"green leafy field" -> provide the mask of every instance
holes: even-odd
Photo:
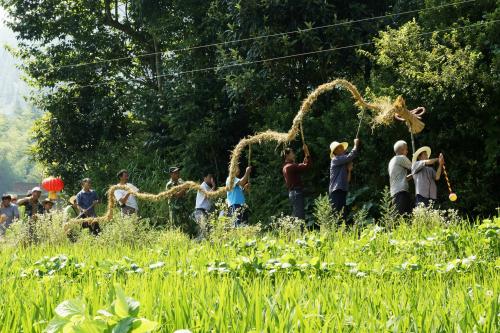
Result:
[[[83,234],[74,245],[58,235],[34,245],[22,245],[19,229],[12,232],[0,245],[0,331],[5,332],[42,332],[54,316],[56,307],[63,301],[73,300],[90,319],[101,309],[105,309],[124,294],[112,286],[120,284],[125,294],[140,302],[140,313],[135,315],[159,323],[158,330],[165,333],[185,328],[193,332],[384,332],[496,332],[500,325],[500,219],[488,220],[474,225],[456,218],[447,218],[431,211],[423,211],[410,221],[400,223],[390,230],[373,224],[363,229],[324,228],[319,232],[302,233],[284,223],[278,231],[262,232],[257,226],[237,230],[215,229],[208,240],[194,241],[175,231],[155,231],[139,226],[135,220],[118,220],[105,228],[99,240]]]

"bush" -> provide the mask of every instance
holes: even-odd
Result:
[[[63,222],[63,214],[59,212],[37,216],[36,221],[25,219],[27,220],[19,220],[10,226],[5,235],[5,242],[13,246],[22,245],[26,246],[33,243],[55,245],[67,244],[68,240],[62,226]]]
[[[381,200],[380,201],[380,215],[378,223],[383,226],[390,230],[393,229],[398,221],[398,215],[390,194],[389,188],[386,186],[383,191]]]
[[[291,237],[296,236],[304,230],[305,226],[305,221],[296,217],[291,216],[287,216],[282,213],[279,217],[273,216],[271,218],[271,222],[269,225],[270,229],[277,232],[279,235]]]
[[[342,220],[342,214],[339,213],[337,214],[334,213],[330,205],[329,198],[327,194],[321,194],[315,201],[314,211],[313,215],[316,220],[316,224],[320,226],[321,230],[328,231],[334,231],[337,227],[337,226],[341,224]]]
[[[155,242],[158,235],[158,231],[154,231],[149,225],[149,221],[146,219],[139,219],[136,215],[128,216],[123,216],[118,215],[113,218],[113,220],[101,226],[102,232],[96,237],[89,235],[81,238],[80,241],[85,242],[91,241],[103,246],[118,245],[118,246],[127,245],[131,247],[139,247],[148,246]]]

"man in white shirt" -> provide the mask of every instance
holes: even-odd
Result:
[[[202,220],[207,218],[209,213],[213,210],[213,203],[202,191],[198,191],[197,193],[195,205],[195,210],[194,214],[196,221],[198,224],[202,223]],[[216,188],[215,182],[213,177],[210,173],[204,176],[203,182],[200,187],[207,192],[215,190]]]
[[[408,151],[408,147],[406,142],[402,140],[398,140],[394,145],[395,156],[390,160],[388,169],[390,180],[390,193],[393,201],[399,214],[410,214],[412,210],[412,200],[409,192],[408,175],[408,171],[411,171],[412,165],[411,161],[407,158]]]
[[[125,190],[117,189],[119,190],[115,190],[114,195],[117,202],[120,207],[122,214],[127,216],[138,213],[138,205],[136,197],[132,194]],[[132,184],[128,182],[129,178],[129,174],[127,170],[123,169],[118,172],[117,175],[119,181],[118,185],[124,185],[128,187],[133,191],[137,192],[140,190]]]

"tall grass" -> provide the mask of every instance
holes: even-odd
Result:
[[[291,220],[277,220],[280,230],[269,233],[257,228],[227,229],[224,219],[215,221],[213,232],[206,240],[196,241],[175,230],[154,231],[142,226],[134,218],[118,219],[104,227],[102,235],[96,238],[83,232],[76,244],[61,237],[46,239],[40,237],[36,243],[26,244],[16,240],[23,234],[11,231],[0,245],[0,332],[42,332],[54,314],[54,309],[62,300],[80,298],[87,304],[89,314],[105,307],[111,302],[113,283],[123,285],[126,294],[141,302],[141,316],[160,323],[159,332],[171,332],[183,328],[196,332],[336,332],[341,331],[364,332],[405,331],[418,332],[494,332],[500,329],[500,218],[477,225],[466,223],[450,213],[421,209],[412,220],[400,221],[389,229],[376,225],[352,231],[341,228],[330,228],[317,232],[299,232]],[[59,223],[55,217],[46,227]]]

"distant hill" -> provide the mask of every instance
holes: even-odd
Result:
[[[4,14],[3,10],[0,14],[0,113],[5,114],[11,114],[16,112],[16,110],[30,108],[29,104],[24,100],[23,96],[26,96],[29,92],[29,88],[25,82],[21,79],[21,71],[16,66],[20,63],[5,48],[6,44],[14,48],[17,45],[14,33],[3,23]]]
[[[15,66],[20,63],[5,48],[5,44],[15,48],[17,44],[14,34],[3,23],[5,13],[0,7],[0,171],[0,193],[13,191],[15,183],[38,183],[40,178],[40,171],[30,157],[29,152],[31,142],[30,131],[34,121],[40,116],[40,112],[25,101],[24,96],[29,95],[29,87],[21,78],[22,72]]]

